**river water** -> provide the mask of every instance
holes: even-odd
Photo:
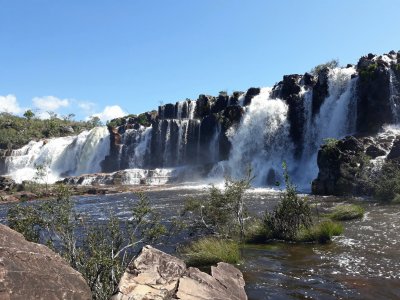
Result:
[[[365,207],[366,213],[363,219],[345,222],[345,230],[343,235],[334,239],[333,243],[325,245],[305,244],[272,243],[265,245],[247,245],[242,250],[243,262],[238,266],[244,274],[249,299],[396,299],[400,299],[400,207],[392,205],[381,205],[365,200],[357,202]],[[74,197],[77,212],[87,214],[95,223],[104,220],[112,213],[125,221],[130,215],[128,209],[137,199],[135,195],[127,193],[126,194]],[[204,197],[207,191],[204,187],[161,187],[147,192],[154,208],[159,211],[166,222],[177,215],[183,204],[184,200],[191,196]],[[251,213],[260,215],[267,209],[273,208],[279,200],[279,193],[266,189],[254,189],[245,194]],[[338,203],[327,198],[313,198],[313,205],[318,206],[321,212]],[[0,222],[5,222],[5,216],[9,205],[0,205]],[[174,255],[174,250],[179,241],[175,240],[167,247],[163,248]]]

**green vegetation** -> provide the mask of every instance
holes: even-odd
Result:
[[[374,197],[378,200],[382,202],[388,203],[392,202],[393,203],[400,203],[400,167],[398,163],[394,162],[389,162],[384,165],[379,175],[374,182]]]
[[[223,262],[235,264],[240,261],[240,257],[239,244],[235,241],[224,239],[220,239],[213,237],[206,237],[198,240],[192,243],[188,246],[183,249],[183,254],[188,265],[193,266],[208,266],[219,262]]]
[[[337,236],[343,233],[343,225],[339,223],[330,220],[326,220],[307,228],[302,228],[298,233],[296,240],[300,242],[312,242],[325,243],[330,242],[333,236]]]
[[[109,127],[115,128],[126,124],[126,119],[124,116],[123,118],[119,118],[113,119],[109,121],[107,121],[106,125]]]
[[[281,197],[281,199],[276,208],[271,213],[266,211],[264,221],[266,232],[268,232],[271,238],[286,240],[291,241],[295,241],[300,228],[308,229],[312,225],[311,210],[309,205],[305,200],[298,197],[295,186],[291,182],[288,173],[286,164],[283,162],[284,175],[286,187],[286,190]]]
[[[70,116],[59,118],[53,113],[50,119],[43,120],[36,118],[34,113],[29,110],[24,113],[24,117],[20,117],[7,113],[0,113],[0,149],[14,149],[19,148],[33,140],[37,139],[75,135],[81,131],[90,129],[97,125],[89,121],[88,122],[80,121],[73,121]]]
[[[341,221],[351,220],[356,219],[362,218],[364,214],[364,208],[358,205],[352,204],[348,204],[344,205],[339,205],[334,208],[332,213],[328,215],[332,220]]]
[[[132,114],[122,117],[113,119],[107,122],[107,126],[114,128],[125,125],[128,123],[132,124],[136,123],[143,126],[147,127],[151,125],[149,118],[147,113],[143,113],[138,115]],[[158,112],[152,111],[151,114],[153,115],[157,113]]]
[[[374,64],[371,64],[367,67],[360,70],[359,73],[360,78],[364,80],[373,77],[373,76],[375,72],[378,67],[378,64],[376,63],[372,63]]]
[[[244,240],[248,223],[248,212],[244,197],[245,191],[250,188],[250,184],[254,177],[249,169],[247,176],[243,179],[235,181],[229,178],[225,179],[225,188],[222,190],[214,186],[210,186],[208,196],[204,199],[189,199],[185,204],[182,216],[189,216],[188,220],[191,228],[197,229],[210,234],[214,234],[235,239]]]
[[[70,198],[70,190],[65,186],[59,184],[56,200],[41,201],[34,204],[22,203],[10,208],[8,215],[9,226],[23,234],[29,240],[46,244],[62,255],[70,265],[83,275],[92,291],[93,299],[109,299],[131,259],[137,250],[137,246],[142,243],[152,243],[166,234],[167,230],[160,222],[159,216],[151,209],[148,198],[143,194],[137,194],[138,199],[131,208],[132,217],[126,223],[122,223],[110,213],[108,221],[93,226],[87,217],[76,212],[73,207],[73,203]]]
[[[324,144],[328,149],[332,149],[336,147],[339,140],[334,138],[325,138],[324,140]]]
[[[339,65],[339,60],[335,59],[332,60],[325,63],[316,66],[309,72],[314,75],[318,75],[323,69],[328,68],[332,69],[338,67]]]

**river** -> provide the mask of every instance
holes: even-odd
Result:
[[[400,299],[400,213],[399,206],[391,205],[380,205],[368,200],[352,200],[365,207],[366,213],[363,219],[344,222],[345,230],[342,236],[336,237],[332,243],[325,245],[305,244],[272,243],[265,245],[247,245],[242,250],[243,262],[237,266],[243,271],[246,282],[246,290],[250,299],[258,300],[267,299]],[[74,197],[76,210],[89,216],[95,222],[100,222],[105,219],[112,213],[122,220],[129,218],[128,208],[138,199],[132,194],[124,194]],[[191,196],[202,197],[206,195],[206,189],[202,187],[175,186],[158,188],[146,191],[154,208],[159,211],[166,222],[177,215],[185,199]],[[267,209],[273,208],[279,200],[279,193],[266,189],[253,189],[245,195],[251,213],[260,215]],[[336,204],[335,200],[320,197],[313,199],[313,205],[318,206],[321,211]],[[0,206],[0,222],[5,222],[5,215],[10,204]],[[170,246],[163,249],[173,253],[178,241],[174,240]]]

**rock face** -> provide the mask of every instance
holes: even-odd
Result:
[[[9,300],[18,300],[41,299],[45,300],[60,299],[91,299],[91,292],[81,274],[73,269],[58,255],[45,246],[26,241],[22,235],[1,224],[0,226],[0,299]]]
[[[176,299],[193,300],[197,299],[212,300],[246,300],[247,296],[244,290],[245,283],[241,272],[231,265],[224,263],[220,263],[211,269],[211,275],[203,272],[196,268],[187,268],[185,263],[181,260],[177,258],[162,252],[149,246],[144,246],[138,257],[131,262],[121,279],[116,294],[110,299],[115,300],[136,300],[155,299],[159,300],[168,299]]]
[[[381,168],[386,162],[395,161],[400,161],[400,131],[389,129],[384,132],[374,136],[360,137],[348,136],[336,142],[332,142],[322,146],[318,153],[318,157],[317,161],[319,169],[318,177],[312,183],[312,193],[322,195],[370,195],[372,191],[372,184],[373,178],[379,174]]]

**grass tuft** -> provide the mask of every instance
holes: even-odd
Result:
[[[328,216],[333,220],[340,221],[344,221],[363,218],[364,212],[364,208],[358,205],[353,204],[349,204],[347,205],[339,205],[334,208],[332,213]]]
[[[237,242],[230,240],[219,239],[212,237],[205,237],[193,242],[188,246],[183,249],[183,253],[185,258],[186,263],[190,266],[207,266],[215,264],[219,262],[224,262],[234,264],[240,262],[240,254],[239,245]]]
[[[327,220],[315,225],[308,229],[301,229],[297,237],[297,241],[302,242],[317,242],[322,244],[330,242],[333,236],[337,236],[343,234],[343,225],[337,222],[333,222],[332,220]]]

